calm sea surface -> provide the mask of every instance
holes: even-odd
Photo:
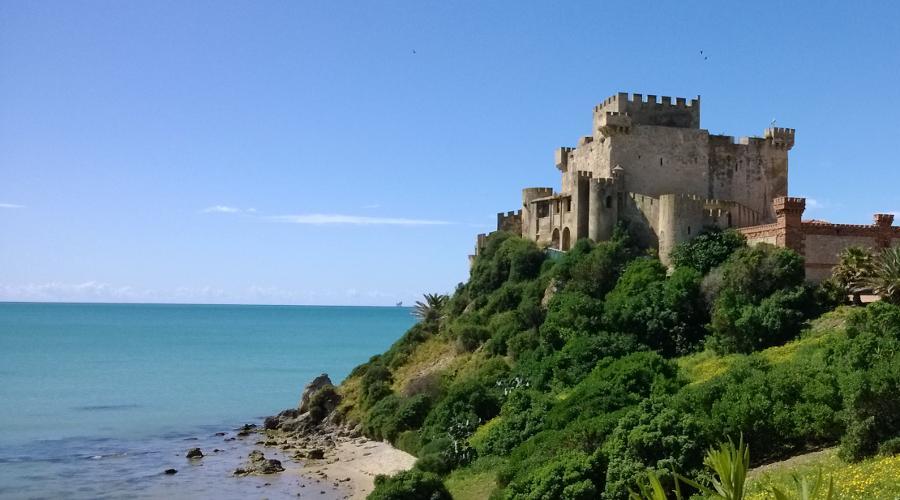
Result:
[[[256,438],[228,440],[237,426],[296,405],[303,385],[319,373],[328,372],[336,384],[356,365],[386,348],[414,323],[408,308],[277,306],[0,303],[0,498],[275,498],[303,492],[320,499],[340,496],[317,484],[303,484],[295,470],[265,478],[232,478],[229,474],[245,457]],[[184,459],[185,449],[199,445],[208,456],[198,462]],[[174,477],[161,474],[168,467],[180,471]]]

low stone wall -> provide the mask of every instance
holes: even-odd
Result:
[[[776,223],[738,229],[747,239],[749,244],[767,243],[793,249],[805,257],[807,279],[814,282],[820,282],[831,276],[833,267],[839,263],[839,254],[845,249],[852,246],[859,246],[877,251],[894,246],[900,246],[900,227],[893,226],[894,215],[890,214],[874,214],[874,224],[867,225],[836,224],[820,221],[801,221],[800,217],[805,207],[805,200],[798,198],[780,198],[775,201],[777,217]]]

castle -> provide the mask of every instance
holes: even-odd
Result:
[[[511,231],[536,242],[540,246],[567,251],[575,240],[585,238],[599,242],[610,238],[616,225],[623,224],[638,245],[658,249],[661,260],[666,264],[672,248],[709,228],[734,228],[744,233],[749,243],[766,242],[793,249],[807,256],[807,277],[815,282],[829,275],[841,249],[854,244],[877,248],[900,244],[900,228],[892,226],[893,215],[876,213],[874,226],[843,225],[801,220],[806,200],[788,197],[788,154],[795,142],[795,129],[775,127],[765,129],[762,137],[735,137],[711,134],[700,127],[700,100],[649,95],[618,93],[594,108],[592,133],[579,139],[577,146],[557,148],[554,161],[561,174],[561,189],[557,192],[551,187],[523,188],[521,210],[497,214],[497,230]],[[476,255],[481,251],[486,235],[480,234],[476,244]]]

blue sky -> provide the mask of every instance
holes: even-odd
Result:
[[[771,120],[798,131],[791,157],[790,191],[812,199],[806,217],[867,224],[874,212],[900,212],[900,170],[895,152],[900,116],[900,4],[893,2],[698,2],[355,2],[7,1],[0,3],[0,300],[71,300],[348,304],[392,304],[431,291],[449,291],[466,277],[475,234],[492,229],[496,212],[517,209],[522,186],[559,186],[552,151],[590,132],[591,106],[618,91],[689,97],[703,95],[702,126],[714,133],[758,136]]]

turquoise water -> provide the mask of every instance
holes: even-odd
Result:
[[[239,498],[262,494],[256,481],[219,480],[246,454],[240,440],[226,441],[215,432],[232,432],[235,427],[296,405],[303,385],[319,373],[328,372],[337,384],[353,367],[386,348],[414,323],[407,308],[199,305],[66,304],[0,303],[0,496],[30,498],[67,496],[87,498],[154,497],[184,497]],[[183,449],[199,445],[223,447],[222,456],[204,458],[202,467],[184,462]],[[179,469],[179,475],[160,478],[159,472],[171,466]],[[287,493],[287,485],[276,493]]]

